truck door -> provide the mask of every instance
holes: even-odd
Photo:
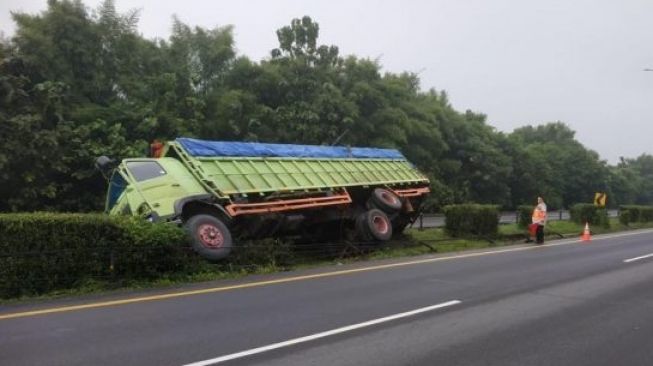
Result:
[[[175,201],[186,194],[174,176],[168,173],[161,164],[153,160],[143,160],[141,161],[130,161],[126,163],[128,170],[135,181],[138,189],[151,210],[155,211],[161,216],[171,215],[174,211],[173,206]],[[134,208],[136,211],[140,208]]]
[[[116,169],[113,174],[109,182],[109,187],[107,195],[105,211],[111,214],[132,215],[132,206],[142,203],[142,200],[138,194],[134,195],[132,192],[134,191],[133,187],[129,185],[128,180],[125,179],[126,173]]]

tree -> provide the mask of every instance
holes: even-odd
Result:
[[[634,159],[628,159],[622,158],[619,164],[612,170],[614,179],[612,189],[616,194],[622,204],[632,203],[643,204],[653,204],[653,155],[643,154]]]
[[[526,186],[535,184],[538,195],[543,195],[548,202],[552,203],[554,207],[568,207],[576,203],[591,202],[594,192],[605,192],[608,188],[608,175],[607,164],[600,160],[597,153],[587,149],[574,138],[574,132],[566,124],[559,122],[555,122],[535,127],[529,126],[517,129],[510,136],[514,142],[524,147],[530,158],[528,162],[530,167],[523,167],[521,171],[528,172],[529,180],[516,181],[512,183],[522,186],[516,190],[523,190]],[[528,197],[522,197],[523,201]]]
[[[500,204],[507,208],[532,201],[538,195],[543,195],[553,208],[589,201],[595,191],[608,191],[613,203],[653,203],[653,157],[645,155],[610,166],[576,140],[574,131],[562,122],[522,127],[507,135],[492,128],[482,113],[454,110],[445,91],[422,90],[418,74],[384,72],[378,60],[340,55],[336,45],[320,45],[319,38],[320,25],[308,16],[296,19],[276,32],[280,46],[272,50],[270,58],[258,62],[236,54],[232,26],[211,28],[191,27],[174,18],[171,37],[166,40],[145,39],[137,30],[139,11],[117,12],[113,0],[106,0],[92,13],[78,0],[49,0],[47,9],[39,14],[12,13],[17,29],[13,39],[0,38],[0,211],[39,210],[96,210],[102,207],[105,184],[92,166],[95,155],[110,155],[117,158],[142,155],[148,141],[186,136],[210,139],[397,148],[432,180],[428,204],[433,210],[450,203],[475,202]]]

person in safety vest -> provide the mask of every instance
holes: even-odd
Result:
[[[533,211],[532,218],[532,224],[537,225],[536,230],[536,243],[541,244],[544,242],[544,227],[546,223],[547,219],[547,207],[542,197],[537,197],[538,203]]]

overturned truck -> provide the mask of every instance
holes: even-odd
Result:
[[[227,257],[238,238],[258,238],[296,235],[323,242],[341,239],[365,241],[385,241],[401,231],[418,216],[420,207],[429,190],[429,181],[397,150],[387,149],[208,141],[186,138],[179,138],[157,147],[153,158],[127,158],[116,164],[106,157],[98,158],[97,165],[110,178],[105,210],[110,214],[139,216],[149,220],[183,224],[191,236],[194,250],[210,261]]]

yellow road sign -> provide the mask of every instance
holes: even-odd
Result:
[[[601,207],[605,207],[606,205],[607,197],[607,193],[597,192],[595,194],[594,202],[595,206]]]

